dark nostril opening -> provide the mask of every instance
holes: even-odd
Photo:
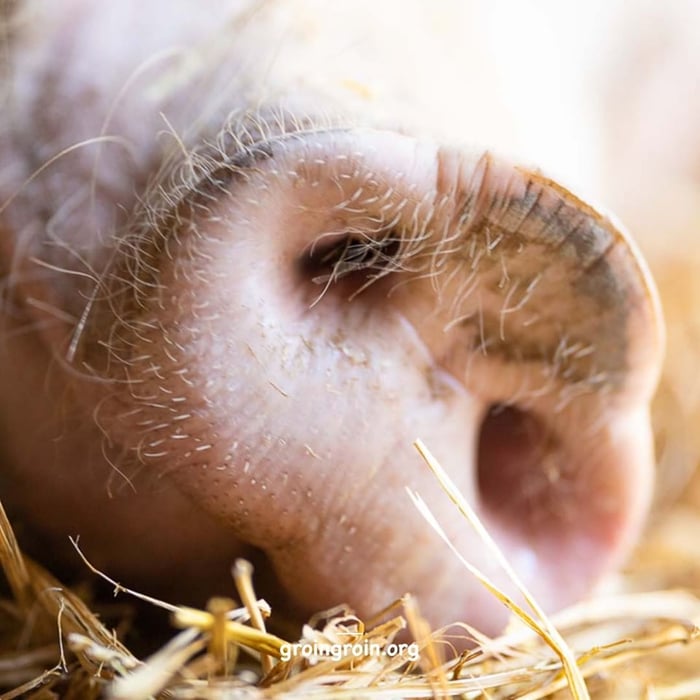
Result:
[[[507,527],[518,528],[519,531],[537,534],[544,528],[556,526],[560,510],[557,501],[561,494],[559,452],[557,439],[538,416],[510,405],[496,404],[489,408],[482,422],[478,443],[477,464],[478,488],[482,505],[493,518]]]
[[[402,239],[399,233],[389,233],[376,238],[354,234],[323,236],[317,239],[302,255],[298,260],[299,271],[303,278],[312,282],[316,285],[327,288],[333,285],[337,285],[351,296],[360,292],[377,280],[398,269]]]

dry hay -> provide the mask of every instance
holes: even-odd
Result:
[[[237,561],[232,573],[242,608],[227,599],[212,599],[205,611],[145,599],[166,612],[177,630],[169,642],[147,659],[139,661],[79,598],[20,552],[4,512],[0,512],[1,560],[13,599],[2,601],[1,688],[10,689],[2,698],[116,698],[376,698],[428,698],[432,697],[499,698],[689,698],[700,696],[700,599],[689,590],[669,589],[654,592],[633,592],[644,584],[672,585],[695,582],[700,568],[700,544],[687,534],[700,531],[700,512],[687,501],[667,513],[640,548],[633,566],[615,585],[623,592],[603,594],[548,618],[531,598],[524,610],[493,587],[491,591],[514,612],[511,625],[501,637],[492,640],[465,625],[430,632],[409,595],[371,620],[362,621],[343,608],[319,616],[304,627],[302,642],[316,645],[317,657],[299,654],[282,661],[285,640],[266,631],[264,619],[271,612],[265,602],[255,600],[250,564]],[[478,528],[488,547],[495,547],[474,515],[421,444],[417,445],[470,526]],[[385,653],[404,627],[420,649],[419,658],[412,660],[407,653],[389,656]],[[476,647],[449,662],[449,639],[455,635],[471,636]],[[324,656],[318,650],[329,644],[353,644],[341,658]],[[465,561],[464,565],[488,587],[492,585]],[[432,520],[417,494],[413,502]],[[138,596],[113,582],[122,594]]]

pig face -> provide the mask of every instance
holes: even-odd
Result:
[[[361,25],[361,14],[345,5],[340,19],[318,6],[232,3],[203,14],[190,3],[105,6],[76,0],[69,7],[29,2],[15,18],[10,85],[2,136],[2,262],[5,278],[0,415],[5,465],[3,498],[60,554],[68,534],[80,534],[87,556],[114,575],[179,594],[225,590],[229,563],[240,553],[260,560],[279,595],[298,616],[343,601],[368,615],[410,590],[435,626],[461,618],[492,632],[504,622],[502,609],[462,568],[409,502],[404,487],[419,491],[464,555],[505,587],[509,586],[411,446],[416,437],[425,441],[476,509],[527,583],[551,610],[581,595],[626,552],[639,528],[650,495],[652,455],[647,405],[661,361],[661,323],[652,285],[635,248],[613,222],[538,171],[511,164],[483,142],[466,147],[440,135],[416,110],[409,126],[399,106],[408,99],[398,89],[379,102],[358,82],[338,80],[348,65],[391,71],[379,54],[350,50],[348,16]],[[340,62],[328,47],[345,46]]]

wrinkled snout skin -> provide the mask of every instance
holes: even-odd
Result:
[[[495,90],[486,64],[461,77],[474,92],[465,102],[458,75],[439,104],[419,87],[428,75],[451,70],[447,54],[435,50],[455,38],[447,20],[426,5],[390,5],[372,23],[359,3],[35,2],[20,3],[10,23],[9,59],[0,129],[0,273],[4,282],[0,337],[1,498],[42,544],[47,558],[76,561],[67,537],[76,534],[91,562],[126,584],[188,600],[230,591],[229,566],[237,555],[259,563],[261,589],[298,618],[344,601],[366,616],[411,591],[434,627],[463,619],[490,633],[503,627],[506,610],[470,577],[413,506],[405,488],[419,492],[460,552],[510,593],[513,587],[441,489],[411,444],[421,437],[466,496],[536,597],[551,611],[582,596],[629,551],[643,522],[652,489],[653,454],[648,409],[662,353],[661,324],[655,293],[639,254],[614,222],[541,173],[504,157],[487,109]],[[398,12],[415,41],[385,41]],[[464,21],[466,3],[442,8]]]

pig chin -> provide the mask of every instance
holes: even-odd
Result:
[[[189,163],[187,178],[179,171],[133,221],[96,296],[76,350],[76,359],[109,383],[95,413],[99,425],[138,470],[169,479],[235,537],[265,551],[285,592],[304,613],[345,601],[367,615],[411,591],[434,626],[464,619],[492,633],[504,624],[506,611],[465,570],[411,504],[404,487],[419,491],[463,555],[512,594],[512,586],[437,484],[411,444],[420,436],[475,507],[515,567],[548,610],[583,595],[628,549],[644,516],[651,486],[651,441],[645,403],[655,382],[660,346],[657,311],[646,272],[624,238],[612,224],[551,181],[482,153],[471,154],[387,130],[331,128],[270,134]]]

